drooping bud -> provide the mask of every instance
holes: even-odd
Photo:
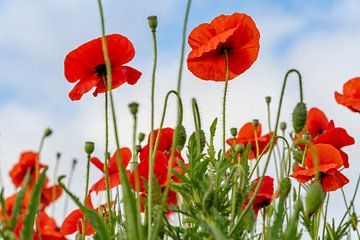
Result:
[[[255,129],[257,129],[258,123],[259,125],[259,120],[258,119],[254,119],[253,118],[252,123]]]
[[[138,134],[138,141],[141,143],[145,138],[145,134],[141,132]]]
[[[186,131],[183,125],[178,125],[176,131],[177,129],[177,143],[176,141],[177,146],[175,147],[179,150],[182,150],[184,148],[186,141]]]
[[[152,32],[155,32],[158,24],[157,17],[158,16],[148,16],[148,19],[147,17],[149,26],[151,28]]]
[[[231,128],[230,130],[231,136],[235,138],[237,135],[237,128]]]
[[[296,133],[300,133],[301,131],[304,127],[306,123],[307,115],[307,109],[305,103],[301,102],[299,102],[296,106],[293,112],[292,117],[293,123],[293,127]]]
[[[287,196],[289,193],[291,189],[291,182],[289,178],[288,177],[284,177],[286,178],[283,178],[280,184],[279,190],[280,192],[280,196]]]
[[[325,196],[325,194],[321,186],[317,183],[313,183],[309,188],[307,191],[305,199],[306,209],[306,216],[309,217],[318,211],[322,204]]]
[[[138,112],[138,108],[139,104],[135,102],[133,102],[128,105],[128,106],[130,110],[130,112],[134,115],[136,115]]]
[[[281,122],[280,125],[280,129],[283,131],[285,131],[287,127],[287,123],[285,122]]]
[[[245,148],[244,144],[236,144],[234,148],[236,152],[241,154],[242,153],[244,152]]]
[[[48,128],[46,128],[44,132],[44,137],[49,137],[52,133],[52,129]]]
[[[94,152],[95,146],[94,142],[88,142],[90,141],[86,142],[85,143],[85,152],[90,155],[91,154]]]
[[[271,100],[271,96],[266,96],[265,99],[266,103],[269,104],[270,104]]]

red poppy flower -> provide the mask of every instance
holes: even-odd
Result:
[[[229,80],[234,78],[241,74],[245,71],[254,63],[258,56],[259,48],[259,42],[260,34],[253,20],[245,14],[237,13],[230,15],[221,15],[212,20],[210,24],[206,23],[201,24],[192,31],[189,36],[188,42],[192,50],[188,56],[187,61],[188,68],[194,75],[203,80],[225,81],[226,69],[225,50],[227,51],[228,57],[229,69],[228,67]]]
[[[60,233],[60,229],[57,225],[55,220],[47,215],[45,212],[46,211],[42,211],[37,215],[37,219],[36,230],[34,234],[34,238],[32,239],[53,240],[66,240],[66,239],[62,233]]]
[[[77,209],[73,211],[64,219],[60,230],[61,234],[66,235],[72,234],[76,232],[82,233],[82,226],[84,218],[84,215],[80,209]],[[102,205],[99,207],[95,209],[92,203],[92,201],[90,195],[90,193],[87,198],[86,204],[88,208],[98,211],[103,207],[108,208],[107,204]],[[85,235],[91,235],[95,233],[95,229],[91,226],[87,219],[86,221],[85,226]],[[113,205],[114,201],[109,204]]]
[[[12,181],[16,187],[20,187],[28,169],[30,169],[31,173],[31,177],[29,182],[29,186],[33,186],[33,185],[35,181],[35,174],[36,176],[35,169],[36,161],[38,161],[38,153],[29,151],[27,152],[23,152],[20,157],[19,162],[14,165],[9,174],[12,180]],[[40,169],[45,167],[47,166],[40,163],[39,164],[39,171],[40,173]]]
[[[349,135],[345,129],[339,127],[335,127],[333,120],[329,121],[324,113],[320,109],[316,108],[311,108],[308,113],[308,116],[306,124],[306,129],[310,134],[312,138],[312,143],[315,144],[323,143],[326,144],[330,144],[334,147],[339,150],[344,163],[344,167],[347,168],[349,167],[348,156],[341,148],[355,144],[354,138]]]
[[[343,86],[343,94],[341,94],[337,92],[335,92],[335,98],[337,102],[338,103],[343,105],[349,108],[351,111],[360,113],[360,77],[356,77],[358,78],[353,78],[346,82]]]
[[[318,171],[320,174],[320,178],[319,180],[325,192],[334,191],[342,187],[350,181],[337,169],[343,166],[343,160],[339,152],[336,148],[329,144],[317,144],[312,146],[307,150],[306,155],[304,162],[306,169],[298,165],[294,165],[294,172],[291,176],[297,179],[299,182],[304,183],[312,179],[316,175],[314,162],[317,160],[318,162]]]
[[[117,154],[119,150],[118,149],[108,161],[108,167],[109,177],[110,189],[119,185],[120,183],[118,168],[117,161]],[[96,192],[96,194],[100,191],[102,191],[106,190],[106,181],[105,176],[104,176],[93,185],[90,189],[90,193],[94,191]],[[122,163],[125,168],[127,167],[132,157],[132,156],[131,152],[129,148],[121,148],[121,155]],[[91,163],[95,165],[100,171],[104,172],[104,165],[98,158],[94,157],[91,159]],[[129,177],[130,171],[126,171]]]
[[[258,211],[263,208],[267,206],[271,203],[274,193],[274,180],[272,177],[268,176],[264,176],[264,179],[257,194],[252,207],[254,211],[254,212],[257,216]],[[254,185],[254,188],[252,190],[252,195],[253,195],[256,189],[256,184],[260,181],[260,177],[259,177],[254,180],[253,180],[251,185]],[[245,208],[249,201],[250,197],[244,202],[243,208]]]
[[[16,193],[5,199],[5,211],[6,215],[7,216],[3,216],[3,212],[1,209],[0,214],[0,220],[3,220],[4,218],[4,217],[10,220],[12,216],[12,213],[18,193]],[[20,213],[20,215],[26,212],[28,205],[30,202],[30,194],[25,194],[23,201],[21,204]]]
[[[162,128],[161,130],[161,134],[159,139],[158,148],[157,150],[160,151],[167,151],[171,149],[172,143],[173,138],[174,130],[173,128]],[[157,130],[154,130],[153,139],[154,141],[153,145],[155,145],[155,143],[157,136],[159,132],[159,129],[155,129]],[[150,139],[151,135],[149,133],[148,139],[148,143],[146,144],[150,145]]]
[[[104,78],[106,78],[106,69],[101,38],[97,38],[82,45],[68,54],[65,59],[64,66],[66,79],[71,83],[78,82],[69,94],[70,100],[80,100],[82,96],[93,88],[96,88],[93,94],[95,97],[99,93],[104,93],[105,91]],[[135,51],[131,42],[124,36],[118,34],[106,35],[106,39],[109,57],[111,65],[112,75],[112,89],[115,89],[124,83],[135,84],[141,76],[140,72],[133,68],[128,66],[122,66],[132,60],[135,54]]]
[[[250,143],[251,141],[251,148],[248,159],[250,160],[255,159],[257,150],[256,148],[255,129],[252,122],[247,122],[249,123],[244,124],[239,131],[237,136],[236,139],[232,138],[227,139],[227,144],[231,145],[229,146],[233,146],[236,144],[244,144],[245,147],[249,141]],[[259,154],[261,154],[269,143],[271,139],[271,133],[261,136],[262,130],[262,126],[259,122],[256,131],[257,143],[258,141]]]
[[[54,202],[61,197],[63,191],[59,184],[57,184],[50,187],[44,187],[42,191],[41,198],[40,208],[42,208],[42,209],[48,206]]]

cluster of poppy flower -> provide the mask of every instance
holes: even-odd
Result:
[[[30,177],[25,188],[25,194],[21,206],[17,224],[14,229],[14,233],[17,238],[20,239],[20,234],[22,227],[25,214],[30,203],[30,196],[32,191],[33,191],[36,179],[41,169],[46,168],[47,166],[39,162],[39,168],[36,167],[36,162],[39,161],[39,155],[35,152],[29,151],[21,154],[19,162],[14,165],[9,174],[14,185],[17,189],[21,186],[28,171],[30,172]],[[61,240],[65,239],[54,219],[47,215],[46,208],[62,196],[62,188],[57,184],[49,187],[49,179],[45,178],[45,184],[42,190],[40,200],[39,213],[36,220],[36,228],[34,234],[34,239],[44,239]],[[0,219],[2,220],[7,219],[3,223],[8,223],[8,220],[12,218],[14,206],[19,193],[18,192],[5,199],[5,216],[1,212]]]
[[[245,14],[235,13],[231,15],[220,15],[210,22],[199,25],[189,35],[188,42],[192,50],[189,54],[187,60],[188,69],[196,76],[202,80],[225,81],[233,79],[248,69],[256,60],[258,55],[260,34],[253,20]],[[300,143],[295,146],[305,154],[304,160],[295,165],[292,177],[296,178],[300,183],[305,183],[319,175],[318,179],[325,192],[333,191],[342,187],[350,181],[338,170],[343,167],[349,168],[348,156],[341,148],[354,144],[354,140],[343,128],[335,127],[334,121],[329,121],[324,113],[315,107],[309,110],[306,125],[302,132],[294,137]],[[98,38],[79,47],[68,54],[65,60],[65,76],[68,81],[76,84],[69,94],[70,100],[80,100],[84,94],[95,88],[94,96],[107,90],[107,74],[102,43],[102,39]],[[57,184],[49,188],[47,180],[41,196],[40,212],[37,216],[38,222],[34,236],[37,240],[38,234],[43,239],[65,239],[64,236],[79,231],[81,234],[84,215],[79,208],[73,211],[65,218],[60,229],[56,224],[54,220],[45,213],[45,208],[61,196],[62,190]],[[116,157],[119,151],[131,187],[140,197],[141,211],[144,211],[144,200],[148,194],[146,185],[149,180],[149,162],[150,136],[147,143],[139,152],[139,162],[134,169],[129,170],[128,166],[132,158],[131,149],[125,147],[117,150],[108,160],[109,185],[111,189],[121,184]],[[138,70],[124,65],[134,58],[135,52],[133,45],[127,38],[119,34],[112,34],[105,37],[108,49],[112,78],[111,87],[114,89],[125,83],[134,84],[139,80],[141,74]],[[236,137],[231,138],[226,141],[228,145],[233,146],[250,142],[252,147],[249,154],[248,160],[256,159],[268,150],[267,146],[273,137],[273,132],[262,136],[262,128],[261,124],[246,123],[239,131]],[[155,180],[162,192],[168,183],[168,170],[173,142],[174,128],[162,128],[155,157],[154,170]],[[29,204],[29,195],[33,188],[38,171],[47,166],[39,163],[39,169],[34,168],[39,159],[38,154],[33,152],[25,152],[10,173],[14,185],[18,188],[21,184],[29,168],[31,176],[28,184],[20,215],[20,219]],[[360,78],[354,78],[344,85],[343,94],[335,93],[335,97],[337,102],[346,106],[353,111],[360,112]],[[265,176],[254,201],[252,207],[256,215],[261,208],[270,204],[274,196],[274,179],[269,176]],[[88,193],[86,204],[89,208],[100,211],[102,207],[107,208],[112,206],[103,205],[96,209],[92,204],[91,195],[107,190],[105,176],[93,184]],[[5,200],[6,216],[1,215],[2,219],[11,217],[16,194]],[[180,151],[176,150],[172,168],[181,173],[179,162],[185,163]],[[168,195],[167,206],[177,204],[177,197],[175,192],[170,190]],[[93,157],[90,162],[101,171],[105,172],[104,165],[100,159]],[[95,230],[86,220],[85,235],[92,235]],[[18,221],[18,225],[15,232],[19,234],[22,221]],[[161,130],[155,130],[153,135],[155,139]],[[310,135],[310,139],[303,141],[306,135]],[[179,182],[177,178],[173,176],[172,181]],[[253,183],[258,182],[260,178],[256,178]]]

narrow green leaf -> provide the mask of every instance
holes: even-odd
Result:
[[[42,190],[45,182],[46,174],[47,169],[44,169],[38,177],[33,190],[31,193],[31,197],[29,205],[23,221],[23,224],[21,234],[22,239],[26,240],[30,240],[33,238],[34,224],[39,205],[40,203]]]
[[[105,221],[104,220],[96,211],[87,207],[83,205],[79,199],[72,193],[71,193],[61,181],[64,177],[65,176],[61,176],[58,178],[58,182],[61,187],[69,196],[75,203],[80,209],[86,217],[92,227],[93,226],[96,230],[96,234],[98,239],[111,239],[111,237]]]
[[[18,217],[20,213],[21,209],[22,203],[24,199],[27,186],[28,183],[30,178],[30,171],[29,168],[22,183],[21,190],[18,192],[17,197],[15,201],[14,207],[12,211],[12,217],[10,227],[11,231],[12,230],[14,229],[17,223]]]
[[[6,226],[8,226],[8,222],[6,209],[4,197],[4,188],[2,188],[0,193],[0,197],[1,211],[3,217],[4,215],[4,221]]]

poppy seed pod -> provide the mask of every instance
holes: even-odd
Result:
[[[306,104],[302,102],[301,102],[297,104],[293,112],[292,117],[293,123],[293,127],[296,133],[300,133],[301,131],[304,127],[306,123],[307,117],[307,111]]]
[[[283,178],[280,184],[280,189],[279,189],[281,197],[282,196],[287,196],[289,193],[291,189],[291,182],[289,178],[287,177],[285,178]]]
[[[186,141],[186,131],[183,125],[178,125],[176,129],[177,131],[177,144],[176,148],[179,150],[182,150],[185,145]]]
[[[255,129],[256,129],[259,124],[259,120],[257,119],[253,119],[252,122],[253,125]]]
[[[138,141],[141,143],[145,138],[145,134],[141,132],[138,134]]]
[[[52,133],[52,129],[48,128],[46,128],[44,132],[44,137],[49,137]]]
[[[281,122],[280,125],[280,129],[283,131],[285,131],[287,127],[287,123],[285,122]]]
[[[245,148],[244,144],[236,144],[235,147],[235,151],[238,153],[243,153],[245,149]]]
[[[139,104],[135,102],[131,103],[128,105],[128,106],[130,110],[130,112],[134,115],[136,115],[138,111],[138,108]]]
[[[149,26],[151,28],[152,32],[155,32],[158,24],[157,17],[158,16],[148,16],[148,19],[147,17]]]
[[[270,104],[271,100],[271,96],[266,96],[265,99],[266,103],[269,104]]]
[[[237,128],[231,128],[230,131],[231,135],[235,138],[237,135]]]
[[[139,153],[140,152],[142,148],[141,145],[136,145],[135,149],[137,153],[138,152]]]
[[[85,152],[88,154],[92,154],[94,152],[95,146],[94,142],[85,142]]]
[[[322,204],[325,196],[325,194],[322,188],[318,183],[313,183],[307,191],[305,199],[306,209],[306,216],[310,217],[312,215],[318,211]]]

